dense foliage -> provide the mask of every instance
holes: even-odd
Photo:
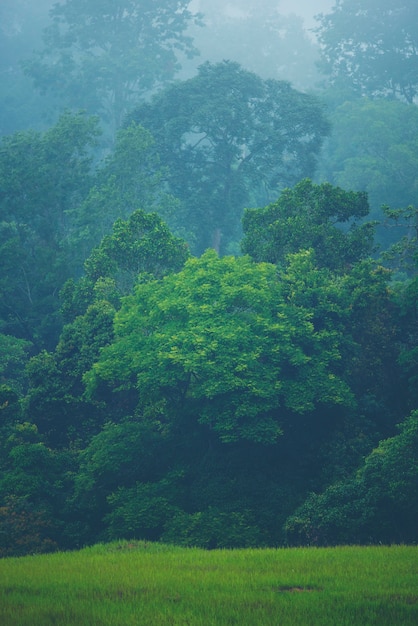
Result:
[[[296,90],[290,83],[260,77],[233,61],[203,64],[193,77],[156,89],[173,74],[177,48],[192,51],[185,28],[191,18],[185,2],[122,2],[103,10],[96,1],[69,0],[55,5],[44,64],[35,56],[31,67],[54,72],[68,62],[62,94],[70,106],[79,86],[99,119],[69,108],[44,130],[26,129],[2,136],[0,151],[0,556],[70,548],[104,539],[139,538],[210,547],[417,541],[418,223],[414,199],[418,150],[413,130],[417,123],[415,103],[359,98],[340,83],[325,92],[334,128],[322,153],[321,146],[330,129],[321,99]],[[340,1],[321,27],[331,37],[334,17],[354,3]],[[99,145],[101,124],[109,130],[108,95],[112,106],[112,142]],[[152,55],[157,66],[139,64],[141,55]],[[115,65],[108,66],[112,44],[116,47]],[[142,8],[153,22],[136,20]],[[383,216],[378,227],[380,250],[376,250],[376,220]],[[156,92],[145,101],[138,100],[152,87]],[[89,88],[89,67],[97,79]],[[387,86],[381,81],[378,91],[387,96]],[[7,16],[17,10],[7,3]]]

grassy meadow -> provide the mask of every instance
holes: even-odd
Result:
[[[207,551],[134,541],[99,545],[76,552],[3,559],[0,563],[0,625],[5,626],[120,626],[131,625],[164,626],[168,625],[217,626],[229,625],[256,626],[416,626],[418,622],[418,547],[398,546],[322,548],[220,550]]]

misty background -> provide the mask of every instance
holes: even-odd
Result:
[[[271,0],[259,2],[251,1],[230,2],[203,0],[194,0],[189,4],[191,11],[203,13],[202,25],[190,27],[189,32],[199,53],[192,61],[181,57],[182,67],[175,78],[184,79],[193,76],[200,64],[206,61],[216,62],[228,59],[238,62],[245,68],[263,77],[288,80],[298,89],[313,89],[320,79],[316,66],[318,51],[313,30],[316,24],[314,16],[330,9],[333,3],[329,1],[308,2],[303,0],[275,2]],[[30,58],[34,51],[42,49],[43,30],[50,25],[50,10],[56,3],[52,0],[2,0],[0,8],[0,72],[2,83],[0,98],[0,134],[7,134],[28,128],[44,128],[56,118],[59,105],[51,92],[47,96],[34,89],[32,80],[22,71],[22,62]]]

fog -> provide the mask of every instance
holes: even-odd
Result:
[[[328,13],[335,4],[335,0],[281,0],[279,7],[280,12],[285,15],[294,14],[303,18],[304,25],[308,30],[316,26],[315,15],[322,13]]]
[[[320,80],[316,63],[320,54],[312,30],[316,24],[314,16],[331,8],[334,0],[321,0],[312,3],[305,0],[290,1],[264,0],[231,0],[226,3],[213,0],[193,0],[190,6],[194,11],[199,11],[203,16],[204,27],[191,26],[190,31],[200,55],[192,61],[182,60],[182,71],[179,78],[188,78],[195,74],[199,65],[204,61],[217,62],[226,59],[239,62],[243,67],[263,77],[289,81],[297,88],[303,91],[313,90]]]

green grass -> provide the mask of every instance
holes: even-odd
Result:
[[[226,625],[257,626],[416,626],[418,622],[418,548],[405,546],[383,547],[348,547],[324,549],[278,549],[205,551],[138,542],[122,542],[105,545],[99,545],[76,552],[6,559],[0,561],[0,625],[5,626],[119,626],[132,625],[163,626],[167,625],[220,626]]]

